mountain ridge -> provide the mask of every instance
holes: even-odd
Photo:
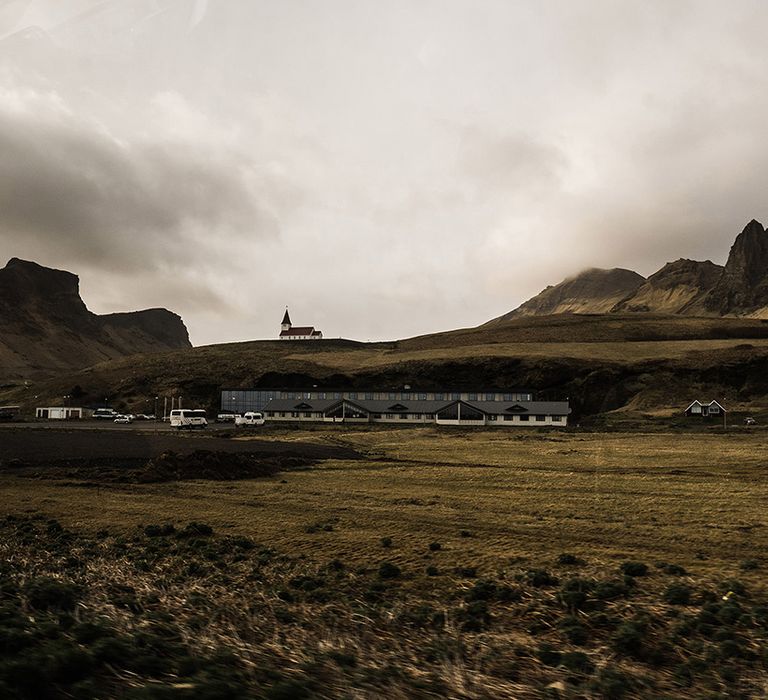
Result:
[[[768,233],[759,221],[752,219],[735,239],[724,267],[709,261],[699,261],[682,258],[666,264],[646,279],[634,271],[618,268],[607,269],[590,268],[546,288],[511,311],[494,319],[490,323],[522,317],[566,313],[648,313],[696,316],[768,318]]]
[[[103,315],[92,314],[80,296],[78,276],[68,271],[51,268],[14,257],[0,271],[0,379],[43,376],[60,371],[82,368],[106,360],[137,353],[164,351],[191,347],[187,330],[180,316],[163,308]]]

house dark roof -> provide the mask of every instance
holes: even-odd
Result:
[[[281,324],[282,325],[291,325],[291,321],[289,315],[287,307]]]

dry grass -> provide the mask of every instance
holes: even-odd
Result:
[[[224,483],[196,482],[156,485],[85,485],[36,482],[34,488],[24,479],[3,479],[0,494],[7,512],[40,510],[70,525],[92,529],[119,524],[128,527],[164,518],[177,521],[202,519],[218,528],[272,542],[284,549],[317,558],[347,557],[365,564],[377,560],[379,538],[390,535],[396,543],[397,560],[410,565],[420,561],[430,540],[445,542],[453,558],[495,569],[505,567],[511,558],[537,558],[568,550],[599,558],[627,556],[675,560],[702,571],[733,573],[742,559],[768,556],[768,518],[764,506],[768,498],[768,476],[763,469],[763,456],[768,440],[764,435],[580,434],[525,434],[496,431],[453,432],[427,428],[291,434],[296,440],[339,440],[371,455],[369,462],[327,462],[323,467],[285,474],[272,479]],[[305,527],[316,522],[333,522],[333,532],[307,538]],[[475,532],[475,538],[459,538],[461,529]]]
[[[0,552],[27,583],[37,577],[64,576],[85,591],[78,618],[107,617],[115,634],[131,644],[143,634],[179,638],[183,646],[165,655],[166,670],[103,674],[117,698],[130,686],[140,693],[164,683],[186,688],[185,699],[204,687],[211,693],[211,673],[233,674],[261,697],[383,698],[700,697],[719,692],[728,697],[759,697],[768,664],[764,633],[757,627],[768,555],[767,475],[763,467],[765,435],[601,434],[423,429],[288,430],[278,438],[348,444],[369,456],[361,462],[329,461],[320,467],[261,480],[222,483],[197,481],[148,485],[88,483],[2,477],[0,499],[4,512],[23,516],[41,512],[84,536],[50,542],[21,528],[21,540],[3,539]],[[651,573],[616,599],[591,601],[583,610],[569,610],[557,590],[571,578],[624,586],[619,568],[628,559],[647,563]],[[247,536],[257,545],[241,553],[224,539],[146,538],[136,526],[172,522],[178,527],[190,521],[206,522],[222,535]],[[747,617],[717,630],[725,641],[711,641],[698,611],[721,600],[724,582],[736,579],[749,591],[727,605]],[[678,581],[690,586],[696,601],[684,609],[661,601],[667,586]],[[207,659],[208,669],[178,683],[179,653]],[[384,582],[375,574],[384,559],[400,567],[403,577]],[[211,660],[222,647],[235,652],[236,669]],[[670,576],[652,566],[661,560],[686,569],[686,576]],[[532,584],[531,572],[547,569],[560,583]],[[575,642],[564,629],[575,620],[587,639]],[[568,552],[583,562],[575,568],[558,564],[558,555]],[[486,581],[497,594],[473,599]],[[231,684],[210,697],[231,697],[238,682]],[[565,670],[559,659],[564,663],[587,663],[586,670]],[[60,644],[72,645],[69,632],[62,630]],[[643,630],[640,650],[630,648]],[[137,611],[125,610],[126,594]],[[464,574],[474,568],[481,582]],[[91,539],[103,527],[111,534]]]

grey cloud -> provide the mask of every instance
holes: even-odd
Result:
[[[517,194],[556,187],[562,172],[567,168],[567,159],[564,153],[556,147],[524,133],[496,133],[476,127],[466,127],[462,131],[457,157],[457,168],[459,176],[468,180],[476,191],[483,193],[502,193],[512,198]]]
[[[194,144],[129,142],[118,141],[86,119],[74,116],[43,99],[36,107],[44,112],[3,110],[0,114],[0,237],[8,246],[23,237],[31,238],[40,249],[53,248],[64,258],[121,269],[149,269],[193,261],[214,237],[275,237],[280,231],[276,218],[259,205],[249,183],[252,166],[236,154],[196,148]]]

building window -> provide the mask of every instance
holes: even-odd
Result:
[[[451,392],[451,399],[453,400],[457,400],[461,399],[461,393],[457,392],[453,392],[452,394]]]
[[[536,415],[535,417],[536,421],[541,422],[545,421],[546,417],[545,415]]]
[[[319,392],[318,394],[318,398],[321,399],[326,399],[326,393],[324,392]]]
[[[408,418],[408,414],[404,413],[403,413],[399,415],[399,417],[401,420],[405,420]]]
[[[283,418],[284,418],[286,414],[284,413],[286,412],[280,412],[280,417]]]
[[[304,412],[304,417],[307,418],[311,418],[312,416],[312,412]]]
[[[485,399],[488,401],[495,401],[496,399],[496,394],[494,393],[488,393],[485,395]]]
[[[503,416],[503,421],[504,421],[508,422],[513,420],[513,416],[511,415],[506,414],[504,415]]]
[[[357,399],[358,397],[357,393],[355,392],[350,392],[348,396],[349,399]]]
[[[426,400],[427,398],[427,394],[425,393],[420,393],[418,396],[420,400]]]
[[[493,414],[489,414],[488,419],[491,421],[496,421],[497,419],[497,415]]]
[[[298,412],[292,412],[291,415],[292,418],[296,418],[300,417],[300,413]]]
[[[554,415],[550,417],[553,422],[562,422],[563,420],[563,416],[556,415]]]
[[[522,421],[529,421],[530,416],[526,414],[524,415],[519,415],[519,420]]]
[[[397,394],[393,392],[391,392],[388,394],[388,398],[391,400],[396,400],[397,398]]]
[[[444,394],[442,393],[436,393],[434,396],[435,400],[444,400]]]
[[[474,401],[477,400],[478,394],[476,393],[469,393],[468,398],[468,400]]]
[[[373,393],[371,392],[366,392],[365,395],[365,399],[368,400],[373,400]]]
[[[382,418],[382,414],[378,413],[374,413],[376,414],[373,414],[373,418],[376,419],[380,419]]]
[[[513,398],[513,394],[509,393],[505,393],[503,396],[503,400],[506,401],[510,401],[514,400]]]

